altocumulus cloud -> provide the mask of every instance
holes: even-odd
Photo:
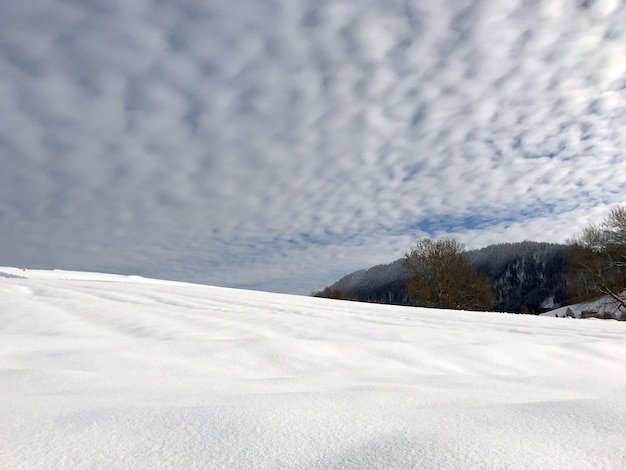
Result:
[[[451,234],[475,248],[489,243],[529,239],[562,241],[604,215],[610,205],[626,202],[626,5],[618,0],[596,1],[408,1],[233,0],[226,2],[127,0],[31,0],[0,5],[0,263],[13,265],[128,272],[177,279],[305,293],[329,283],[350,270],[397,258],[420,236]]]

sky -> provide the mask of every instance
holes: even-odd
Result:
[[[397,260],[421,237],[454,236],[469,248],[526,240],[563,242],[605,215],[611,206],[626,201],[626,2],[622,0],[435,1],[389,0],[240,0],[199,2],[195,0],[31,0],[0,4],[0,265],[113,272],[246,288],[306,294],[330,284],[351,271]]]

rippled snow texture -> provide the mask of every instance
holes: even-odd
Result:
[[[490,313],[444,311],[358,303],[219,288],[113,275],[0,268],[0,467],[15,469],[175,469],[378,468],[465,469],[469,468],[626,469],[626,322],[550,318]]]

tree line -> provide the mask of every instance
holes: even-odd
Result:
[[[622,319],[626,319],[626,208],[617,205],[600,224],[587,226],[580,236],[570,240],[569,261],[569,269],[567,275],[567,281],[573,302],[583,302],[599,297],[606,299],[605,303],[620,313]]]
[[[499,269],[499,263],[484,259],[490,256],[489,248],[468,253],[460,242],[452,238],[435,240],[426,238],[419,241],[406,253],[401,262],[406,274],[402,280],[402,304],[438,308],[473,310],[490,310],[502,303],[496,298],[502,294],[494,291],[499,286],[490,285],[489,278],[493,281],[493,269]],[[611,210],[607,217],[599,224],[586,227],[579,236],[569,240],[563,256],[552,259],[565,259],[559,266],[542,266],[542,271],[564,269],[563,281],[568,301],[574,303],[592,300],[599,297],[605,298],[608,306],[621,313],[622,319],[626,319],[626,208],[618,206]],[[355,294],[331,286],[312,295],[355,300]],[[534,269],[541,260],[534,257],[522,257],[520,261],[528,263],[523,269]],[[524,305],[520,305],[516,310],[522,313],[528,312]],[[524,275],[523,270],[516,275]],[[547,243],[546,249],[552,249]]]

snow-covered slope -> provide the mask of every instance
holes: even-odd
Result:
[[[616,319],[623,320],[623,314],[619,309],[617,303],[607,296],[603,296],[594,300],[565,306],[540,314],[547,317],[556,317],[595,318]],[[622,292],[621,296],[624,297],[626,292]]]
[[[530,316],[429,310],[236,290],[112,275],[0,268],[0,467],[13,469],[50,468],[118,469],[199,468],[253,469],[298,468],[443,468],[626,469],[626,322],[580,322]]]

